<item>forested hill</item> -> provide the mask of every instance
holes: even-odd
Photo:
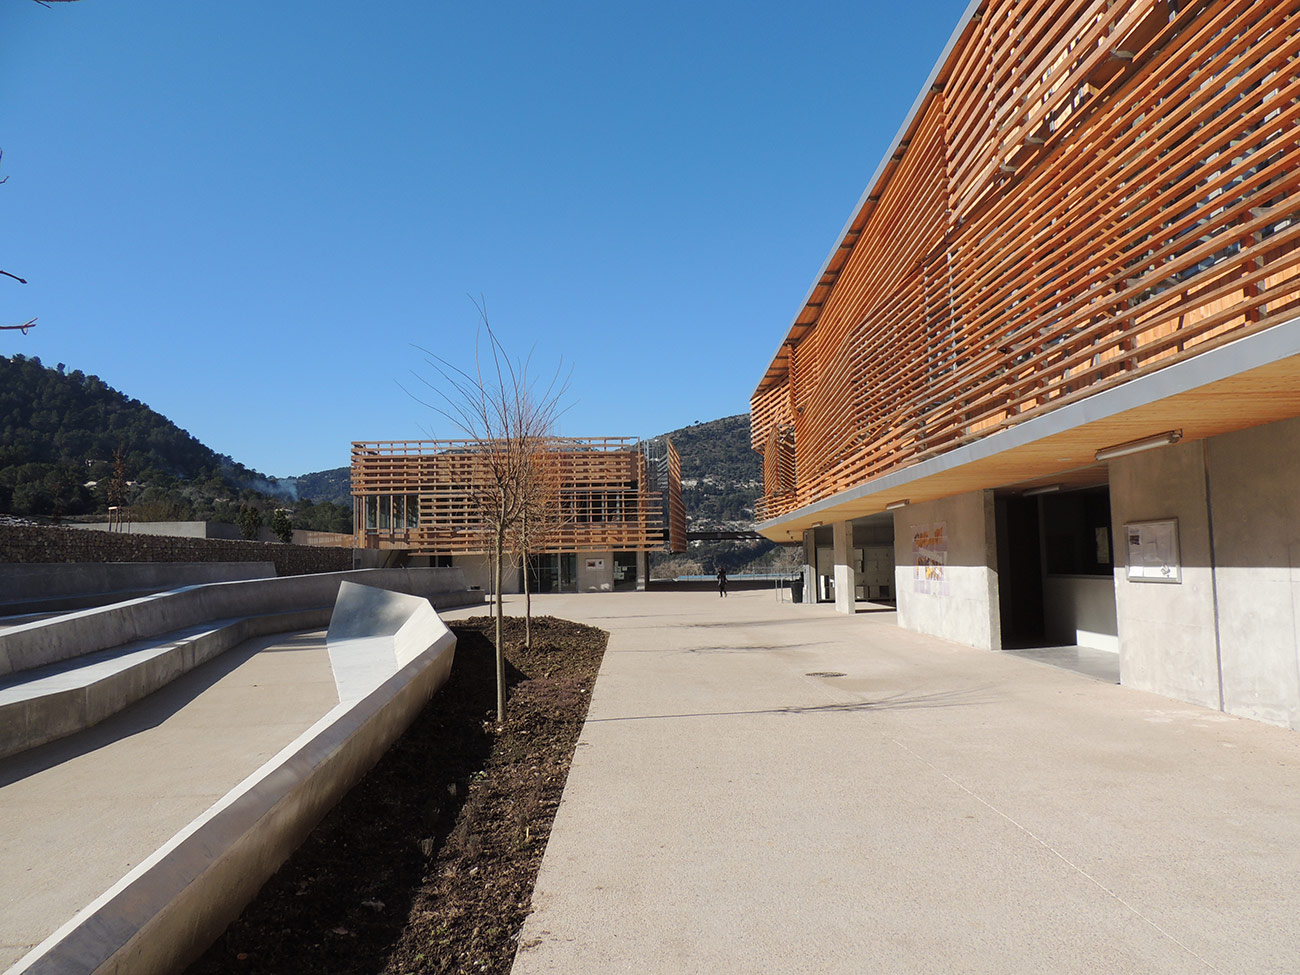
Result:
[[[234,519],[242,503],[265,509],[281,504],[286,487],[214,451],[145,404],[114,389],[97,376],[44,366],[38,358],[0,356],[0,512],[19,515],[70,516],[105,512],[112,483],[136,520]]]
[[[674,444],[681,458],[683,497],[691,528],[748,528],[753,524],[755,500],[762,491],[762,460],[750,445],[750,419],[748,413],[695,424],[665,434]]]
[[[327,502],[351,508],[350,470],[347,466],[332,469],[310,473],[286,479],[280,483],[292,484],[299,498],[308,499],[316,503]]]

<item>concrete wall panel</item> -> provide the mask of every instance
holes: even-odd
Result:
[[[577,586],[579,592],[613,591],[613,554],[611,550],[604,552],[577,552]],[[596,566],[588,567],[588,561],[600,563]]]
[[[1117,652],[1119,647],[1115,584],[1113,576],[1071,576],[1049,575],[1044,578],[1044,617],[1047,640],[1062,645],[1076,645]]]
[[[1218,663],[1206,485],[1201,442],[1184,443],[1119,458],[1110,463],[1110,492],[1116,567],[1115,587],[1122,684],[1214,708],[1220,707]],[[1178,518],[1182,581],[1178,584],[1127,581],[1125,523]]]
[[[1300,627],[1297,599],[1300,594],[1300,419],[1292,419],[1207,440],[1223,681],[1225,711],[1294,728],[1300,727],[1300,674],[1297,657]]]
[[[148,562],[102,562],[98,563],[11,563],[0,565],[0,608],[9,603],[32,600],[46,600],[75,595],[110,593],[122,591],[172,589],[186,585],[276,577],[275,566],[269,562],[152,563]]]
[[[996,540],[993,492],[981,491],[908,506],[895,512],[895,579],[899,622],[903,627],[980,648],[1001,649],[1001,633],[996,566]],[[917,533],[935,525],[944,525],[945,543],[942,579],[920,582],[915,578],[914,541]]]
[[[494,586],[491,558],[485,555],[454,556],[453,565],[464,573],[465,584],[470,587],[477,587],[486,593],[492,593]],[[522,592],[520,573],[517,567],[506,565],[503,574],[503,593],[510,594]]]

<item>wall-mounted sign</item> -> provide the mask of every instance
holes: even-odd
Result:
[[[586,559],[586,568],[590,570],[603,570],[604,566],[604,559]]]
[[[912,525],[912,548],[914,568],[914,590],[920,594],[948,595],[948,585],[945,574],[948,549],[946,523],[939,523]]]
[[[1127,549],[1127,580],[1136,582],[1181,583],[1181,570],[1177,518],[1157,521],[1128,523],[1124,527]]]

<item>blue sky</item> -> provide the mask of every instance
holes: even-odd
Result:
[[[22,0],[0,1],[0,210],[0,268],[28,278],[26,287],[0,280],[0,323],[40,316],[31,333],[0,332],[0,354],[20,353],[92,373],[170,417],[208,445],[268,474],[287,476],[346,464],[350,441],[458,435],[400,388],[433,373],[412,345],[427,346],[458,365],[472,366],[477,315],[469,296],[483,297],[493,326],[509,351],[573,369],[565,435],[648,435],[747,410],[749,397],[859,196],[966,5],[958,0],[881,3],[453,3],[394,1],[386,4],[84,1],[47,8]]]

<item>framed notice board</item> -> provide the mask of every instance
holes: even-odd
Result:
[[[1181,584],[1181,569],[1177,518],[1164,520],[1128,523],[1124,527],[1127,550],[1127,577],[1128,581],[1174,584]]]

